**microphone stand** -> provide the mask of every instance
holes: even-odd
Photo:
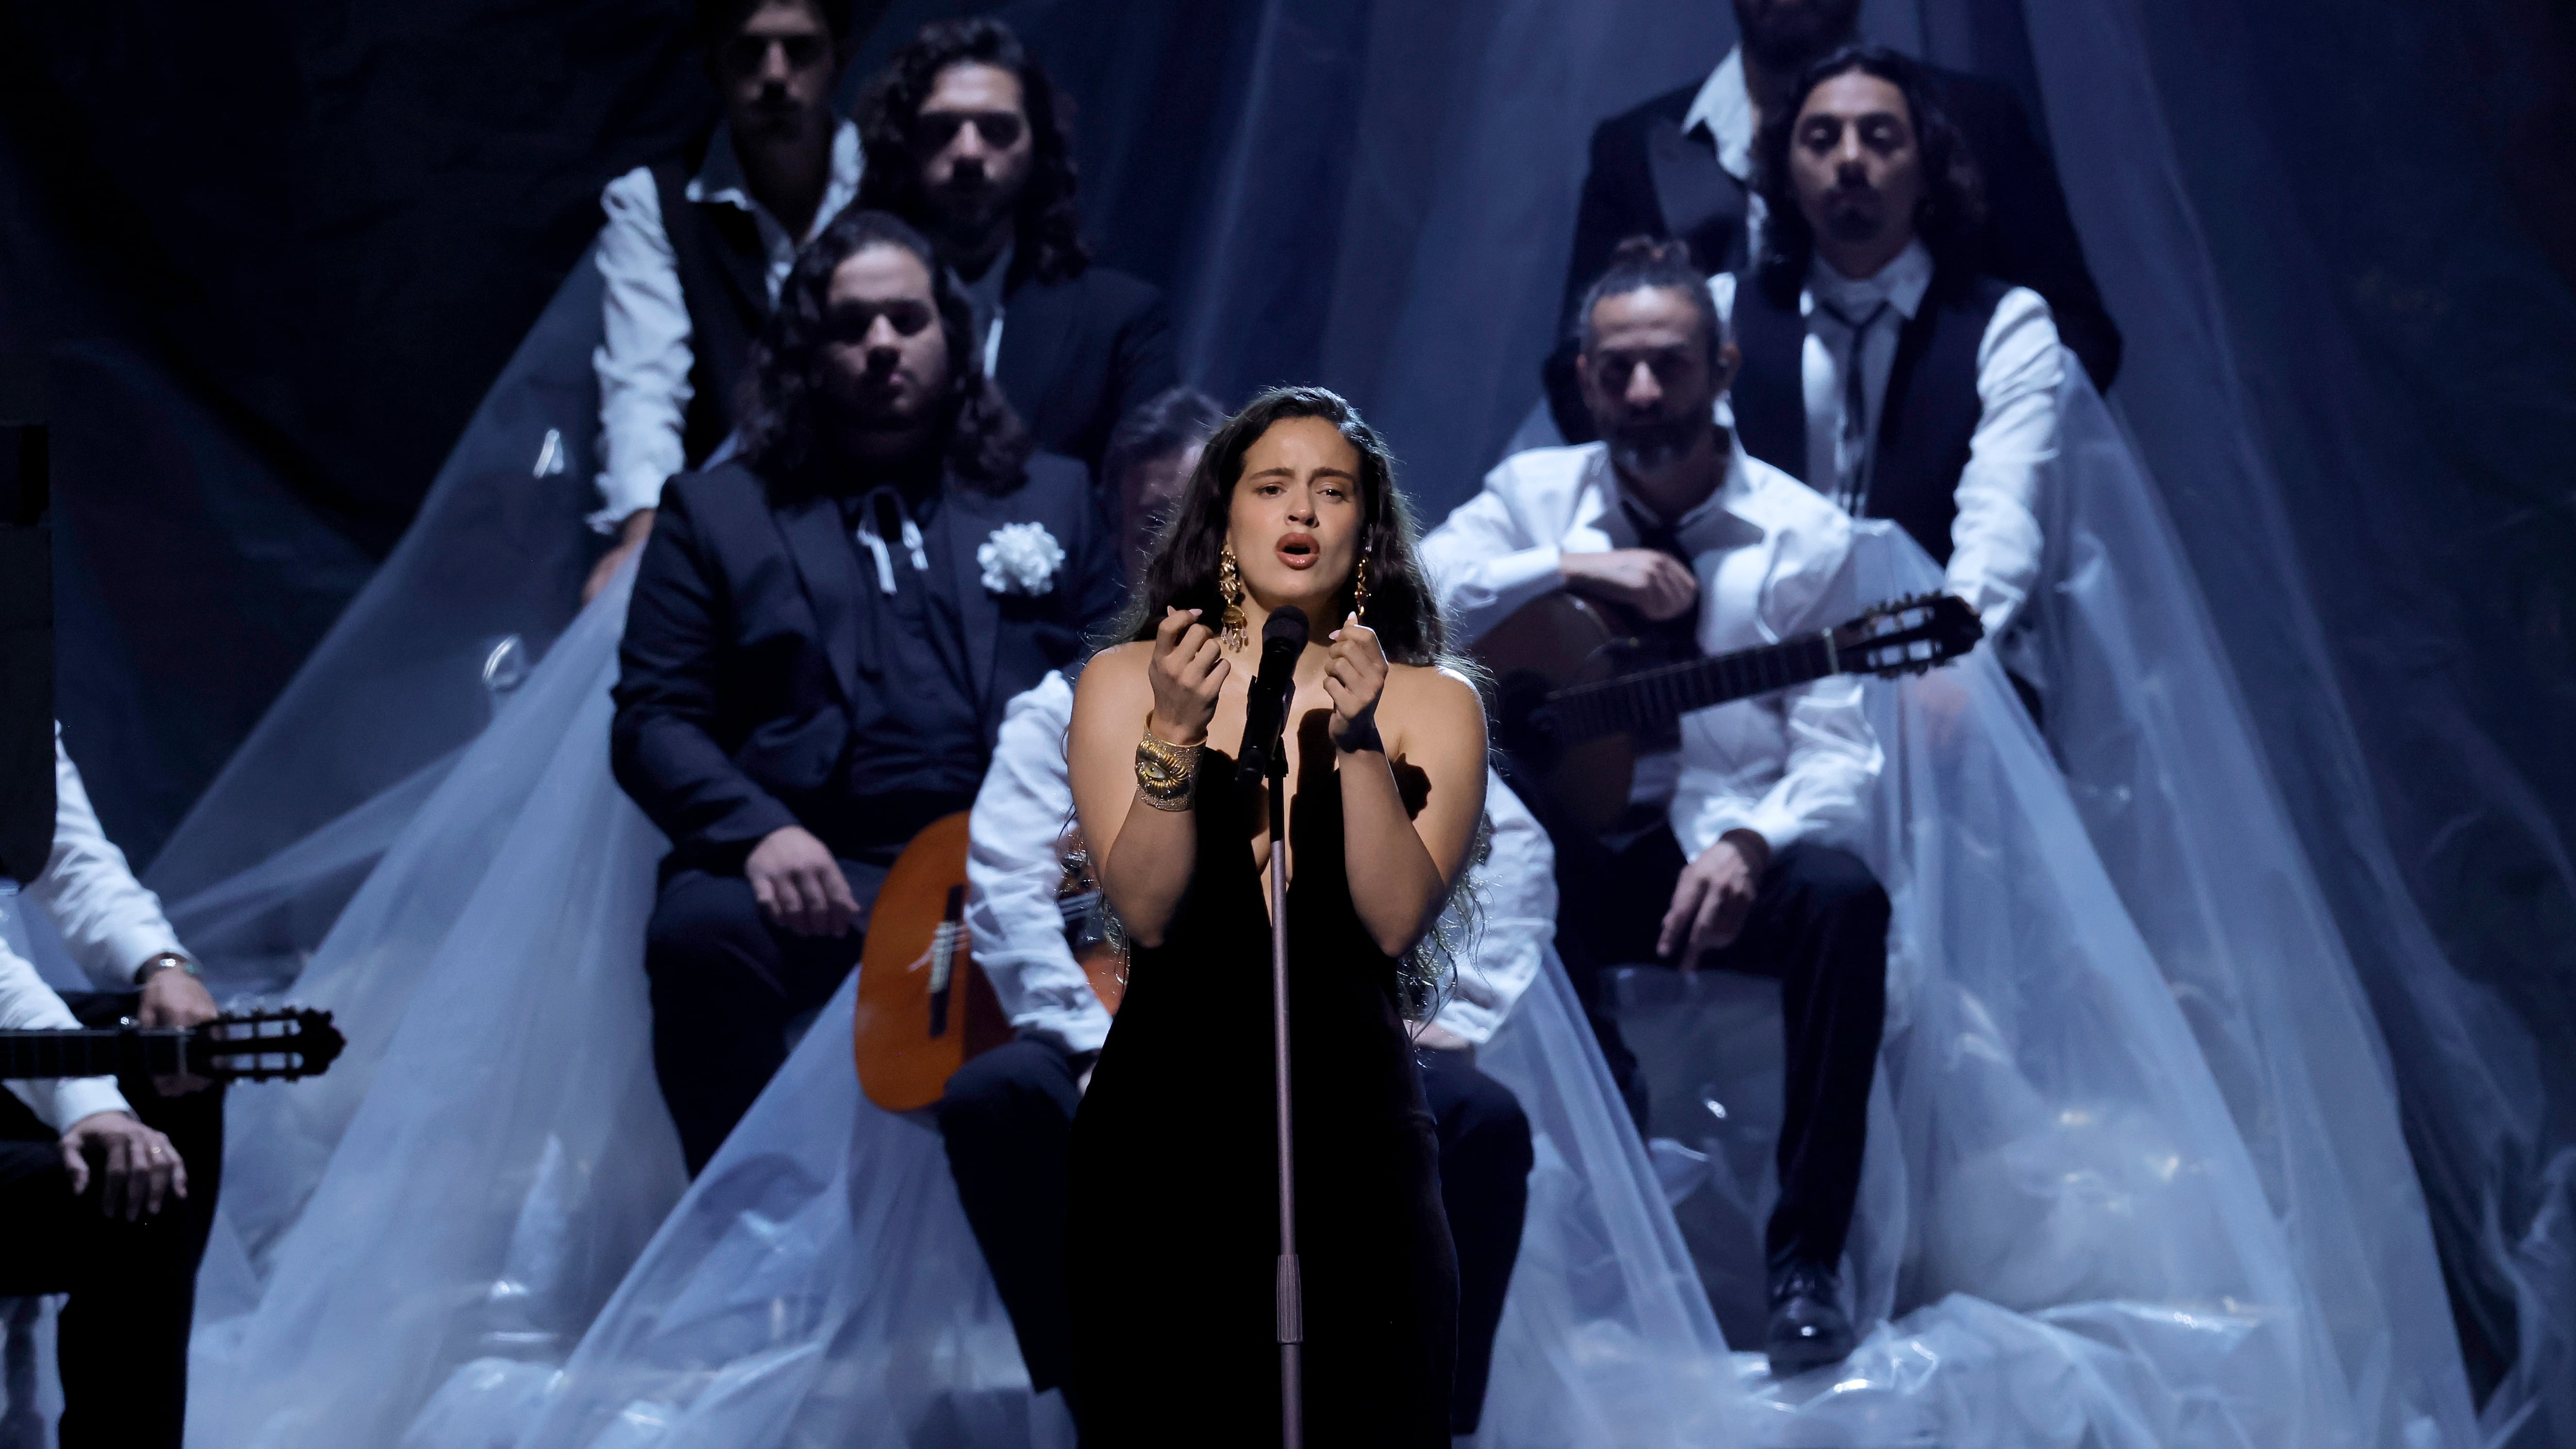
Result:
[[[1268,762],[1272,968],[1274,1001],[1273,1024],[1278,1172],[1280,1245],[1275,1290],[1276,1333],[1279,1344],[1283,1449],[1303,1449],[1302,1379],[1302,1277],[1297,1248],[1288,989],[1286,786],[1285,741],[1274,739]],[[1281,732],[1284,737],[1285,709],[1281,710]]]

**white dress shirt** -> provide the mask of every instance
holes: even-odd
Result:
[[[1768,206],[1754,185],[1752,149],[1758,121],[1745,79],[1741,46],[1731,50],[1700,88],[1681,125],[1685,136],[1704,127],[1712,141],[1721,167],[1746,187],[1746,257],[1758,259]]]
[[[974,955],[1015,1027],[1078,1053],[1100,1049],[1111,1021],[1070,950],[1056,896],[1062,873],[1061,843],[1074,822],[1067,745],[1074,690],[1061,673],[1052,673],[1007,705],[990,769],[972,810],[966,913]],[[1552,848],[1535,818],[1489,770],[1487,813],[1492,828],[1489,854],[1471,873],[1481,918],[1451,994],[1433,1020],[1472,1044],[1486,1042],[1536,976],[1543,948],[1553,935],[1556,904]],[[1442,929],[1462,929],[1453,911]]]
[[[685,467],[684,414],[693,397],[691,324],[652,169],[638,166],[610,183],[601,197],[607,219],[597,245],[597,264],[604,280],[604,342],[592,359],[600,387],[603,470],[597,481],[606,505],[589,522],[606,532],[636,510],[656,506],[664,482]],[[835,130],[828,185],[804,236],[795,236],[754,198],[727,131],[719,125],[685,194],[691,201],[732,204],[752,214],[766,254],[768,294],[773,305],[800,247],[830,223],[857,195],[865,155],[855,124],[845,118]]]
[[[2031,289],[2014,287],[1999,299],[1977,353],[1980,417],[1957,491],[1947,586],[1977,610],[1989,635],[2000,639],[2018,614],[2039,573],[2044,545],[2037,507],[2041,477],[2058,453],[2058,390],[2068,366],[2046,302]],[[1848,279],[1819,257],[1799,303],[1808,328],[1800,359],[1808,438],[1807,476],[1830,495],[1850,462],[1865,481],[1877,443],[1882,410],[1902,328],[1918,312],[1933,280],[1933,259],[1918,240],[1872,278]],[[1867,413],[1856,430],[1846,426],[1846,369],[1852,355],[1854,322],[1866,322],[1858,353]],[[1721,274],[1710,279],[1711,296],[1722,316],[1731,316],[1737,278]],[[1846,458],[1846,438],[1857,434],[1860,456]]]
[[[134,970],[158,954],[184,952],[155,895],[135,879],[122,852],[105,836],[57,727],[55,732],[57,816],[51,852],[43,873],[23,885],[20,898],[44,909],[74,960],[101,991],[134,990]],[[73,1028],[81,1024],[30,963],[0,942],[0,1029]],[[131,1110],[110,1076],[75,1079],[13,1081],[6,1084],[57,1132],[96,1112]]]
[[[1752,829],[1776,851],[1804,838],[1849,840],[1883,759],[1863,712],[1859,679],[1840,676],[1684,715],[1667,795],[1647,761],[1639,761],[1640,798],[1666,797],[1667,817],[1681,847],[1694,859],[1731,829]],[[1725,483],[1676,524],[1681,545],[1691,553],[1699,587],[1697,643],[1708,655],[1762,645],[1843,622],[1827,615],[1849,594],[1850,520],[1823,498],[1777,468],[1730,449]],[[1639,546],[1603,443],[1578,447],[1533,449],[1508,457],[1487,476],[1483,489],[1422,540],[1421,553],[1445,609],[1471,642],[1523,605],[1563,585],[1562,556]]]

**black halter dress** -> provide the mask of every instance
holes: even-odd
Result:
[[[1278,1235],[1269,919],[1250,844],[1257,799],[1232,789],[1233,761],[1210,749],[1198,777],[1196,875],[1163,946],[1133,951],[1127,991],[1073,1128],[1070,1277],[1075,1349],[1073,1392],[1088,1449],[1175,1445],[1261,1446],[1279,1442],[1279,1374],[1273,1310]],[[1456,1263],[1440,1200],[1436,1137],[1396,998],[1396,968],[1356,919],[1345,872],[1340,792],[1329,747],[1312,751],[1291,813],[1290,986],[1299,1244],[1304,1277],[1306,1442],[1317,1449],[1446,1449],[1455,1343]]]

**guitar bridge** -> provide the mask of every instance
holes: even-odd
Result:
[[[935,929],[930,949],[931,971],[929,986],[930,1036],[936,1038],[945,1035],[950,1021],[956,958],[961,939],[964,886],[954,886],[949,889],[945,917]]]

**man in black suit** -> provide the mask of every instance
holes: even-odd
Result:
[[[1044,70],[1001,21],[978,17],[932,22],[872,81],[857,110],[867,157],[859,204],[894,212],[930,234],[974,310],[975,336],[992,374],[1042,447],[1082,460],[1098,479],[1111,432],[1121,419],[1177,382],[1171,333],[1160,292],[1136,277],[1091,264],[1075,200],[1077,177],[1061,105]]]
[[[1703,84],[1675,90],[1603,122],[1594,132],[1564,293],[1566,329],[1543,371],[1552,415],[1568,442],[1590,441],[1594,433],[1573,370],[1572,310],[1623,239],[1639,235],[1686,240],[1698,265],[1711,272],[1741,272],[1757,255],[1764,206],[1755,191],[1754,137],[1763,113],[1776,108],[1804,68],[1856,40],[1859,0],[1733,0],[1742,41]],[[2121,339],[2087,267],[2050,154],[2009,86],[1979,77],[1924,66],[1928,85],[1961,134],[1984,180],[1986,220],[1975,243],[1975,271],[2037,292],[2048,304],[2060,335],[2099,388],[2108,389],[2120,365]]]
[[[669,482],[640,565],[621,652],[611,756],[619,782],[673,842],[646,940],[658,1074],[692,1173],[703,1167],[785,1057],[789,1022],[823,1003],[858,959],[870,904],[892,861],[921,826],[973,803],[1007,701],[1081,654],[1085,632],[1116,607],[1116,554],[1078,464],[1040,453],[979,364],[967,302],[940,270],[929,242],[896,217],[852,209],[801,252],[752,357],[755,390],[737,459]]]

